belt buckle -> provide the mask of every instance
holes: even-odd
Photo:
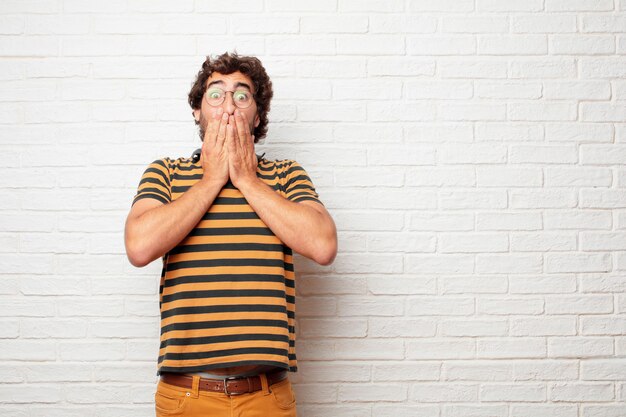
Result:
[[[224,389],[224,393],[227,395],[240,395],[243,393],[232,393],[228,392],[227,385],[227,381],[231,380],[235,380],[240,379],[240,377],[232,376],[228,377],[223,378]]]

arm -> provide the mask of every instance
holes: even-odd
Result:
[[[284,243],[298,253],[323,265],[328,265],[332,263],[337,253],[337,241],[336,228],[333,220],[323,205],[312,201],[292,202],[281,196],[259,179],[254,179],[240,184],[240,190],[252,208],[277,237],[281,239]]]
[[[208,210],[224,185],[228,180],[228,152],[224,144],[228,119],[227,114],[217,111],[208,123],[208,128],[205,132],[200,160],[203,170],[203,178],[187,190],[179,199],[165,204],[159,200],[145,198],[135,202],[128,216],[125,227],[125,243],[128,259],[135,266],[144,266],[156,259],[161,257],[184,239]]]
[[[249,125],[243,113],[236,111],[235,116],[231,118],[227,131],[226,143],[229,154],[229,173],[232,182],[242,193],[252,208],[277,237],[296,252],[323,265],[327,265],[333,262],[337,252],[337,240],[335,224],[323,205],[312,201],[293,202],[279,195],[256,176],[257,158],[254,152],[254,138],[247,127]]]
[[[184,239],[207,211],[220,191],[222,187],[218,182],[199,181],[184,193],[182,197],[168,204],[152,199],[143,199],[136,202],[131,209],[126,221],[125,230],[125,246],[128,259],[134,266],[141,267],[162,256]]]

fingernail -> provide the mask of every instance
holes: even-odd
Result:
[[[227,113],[223,113],[222,118],[224,120],[228,120],[228,115]]]

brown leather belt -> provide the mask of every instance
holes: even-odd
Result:
[[[216,379],[200,378],[199,385],[199,390],[224,393],[228,395],[237,395],[254,392],[262,390],[261,377],[258,375],[246,377],[227,377],[223,379]],[[161,381],[173,385],[190,389],[192,388],[193,377],[187,375],[172,373],[162,373],[160,376]],[[288,374],[286,370],[279,370],[266,374],[269,386],[287,378]]]

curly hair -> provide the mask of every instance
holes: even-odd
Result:
[[[253,97],[256,103],[258,115],[260,119],[259,125],[254,129],[255,143],[266,136],[268,128],[268,113],[270,109],[270,102],[273,95],[272,84],[267,74],[265,69],[258,58],[249,56],[240,56],[235,52],[232,53],[226,52],[213,59],[208,55],[205,61],[202,65],[202,69],[199,71],[188,95],[188,101],[192,109],[196,110],[201,108],[202,101],[206,88],[206,82],[213,72],[216,72],[227,75],[238,71],[247,76],[253,81],[255,91]]]

